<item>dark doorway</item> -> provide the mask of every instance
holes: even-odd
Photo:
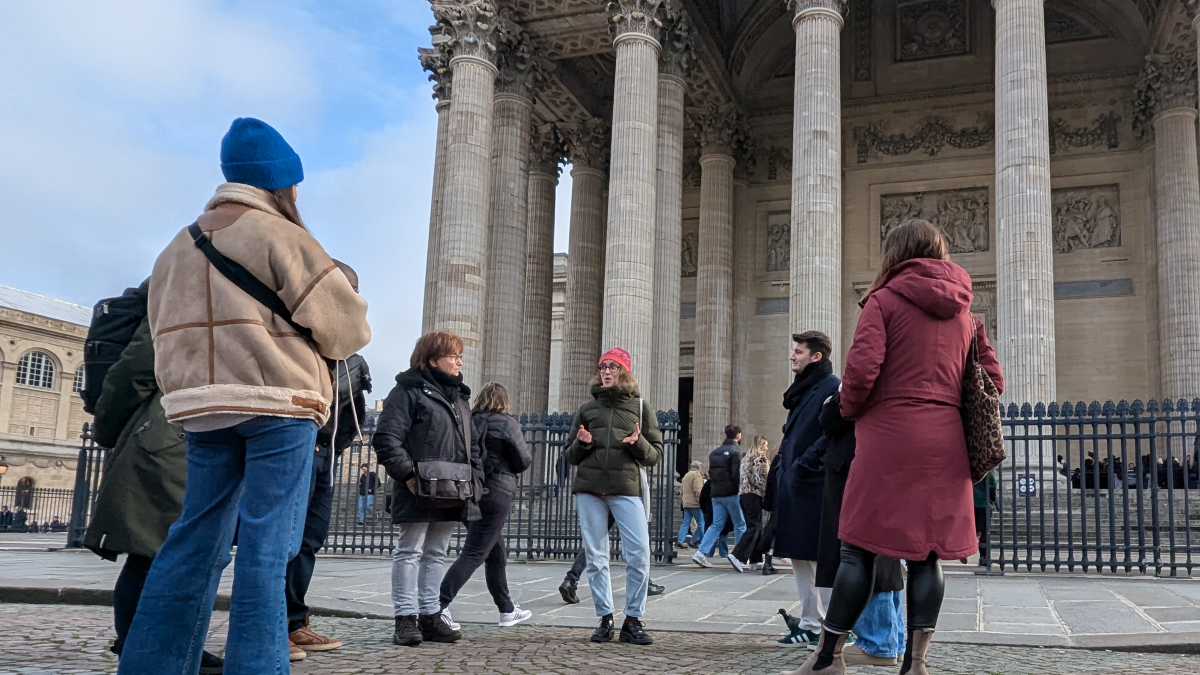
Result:
[[[679,399],[677,408],[680,420],[679,443],[676,458],[676,471],[680,480],[689,471],[691,457],[691,436],[690,429],[694,379],[690,377],[680,377],[679,382]]]

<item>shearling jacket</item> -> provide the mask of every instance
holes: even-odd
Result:
[[[274,207],[267,192],[248,185],[227,183],[220,185],[197,222],[219,252],[240,264],[277,293],[292,313],[295,322],[312,330],[312,342],[300,335],[291,326],[214,269],[184,228],[158,257],[151,277],[148,313],[155,349],[155,373],[164,395],[162,402],[168,419],[175,422],[215,414],[241,414],[309,418],[323,426],[328,416],[332,393],[329,370],[321,357],[338,360],[347,358],[370,341],[365,302],[309,231],[285,219]]]
[[[691,469],[683,478],[681,482],[681,499],[683,508],[700,508],[700,494],[705,484],[705,480],[702,472],[698,469]]]

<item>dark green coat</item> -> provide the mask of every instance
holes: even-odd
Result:
[[[983,480],[973,485],[973,494],[974,508],[979,509],[989,508],[995,510],[999,508],[998,497],[998,481],[994,470],[987,474]]]
[[[152,557],[157,553],[166,537],[168,529],[181,513],[185,485],[187,446],[180,427],[167,421],[160,402],[162,395],[154,377],[154,350],[148,322],[144,320],[116,363],[108,371],[96,407],[95,428],[98,445],[112,448],[106,460],[92,518],[83,545],[103,557],[114,560],[120,552]]]
[[[563,456],[567,463],[578,466],[573,492],[606,496],[641,496],[641,467],[653,467],[663,458],[663,443],[653,407],[642,399],[637,388],[603,387],[596,385],[590,389],[594,400],[584,403],[576,414]],[[576,438],[581,425],[593,435],[593,442],[585,445]],[[631,436],[640,420],[641,436],[635,444],[623,444],[621,440]]]

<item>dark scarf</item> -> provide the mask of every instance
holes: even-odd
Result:
[[[425,380],[442,392],[450,403],[457,403],[459,395],[469,400],[471,391],[463,382],[463,377],[461,373],[457,376],[451,376],[436,368],[420,368],[420,373]]]
[[[796,375],[794,381],[785,394],[783,404],[786,409],[791,410],[797,406],[805,393],[827,376],[832,373],[832,363],[826,359],[809,364],[804,370]]]

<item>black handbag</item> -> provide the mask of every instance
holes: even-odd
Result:
[[[471,465],[442,460],[416,461],[416,469],[414,477],[417,497],[427,499],[436,507],[451,507],[462,506],[473,498],[473,481]]]

